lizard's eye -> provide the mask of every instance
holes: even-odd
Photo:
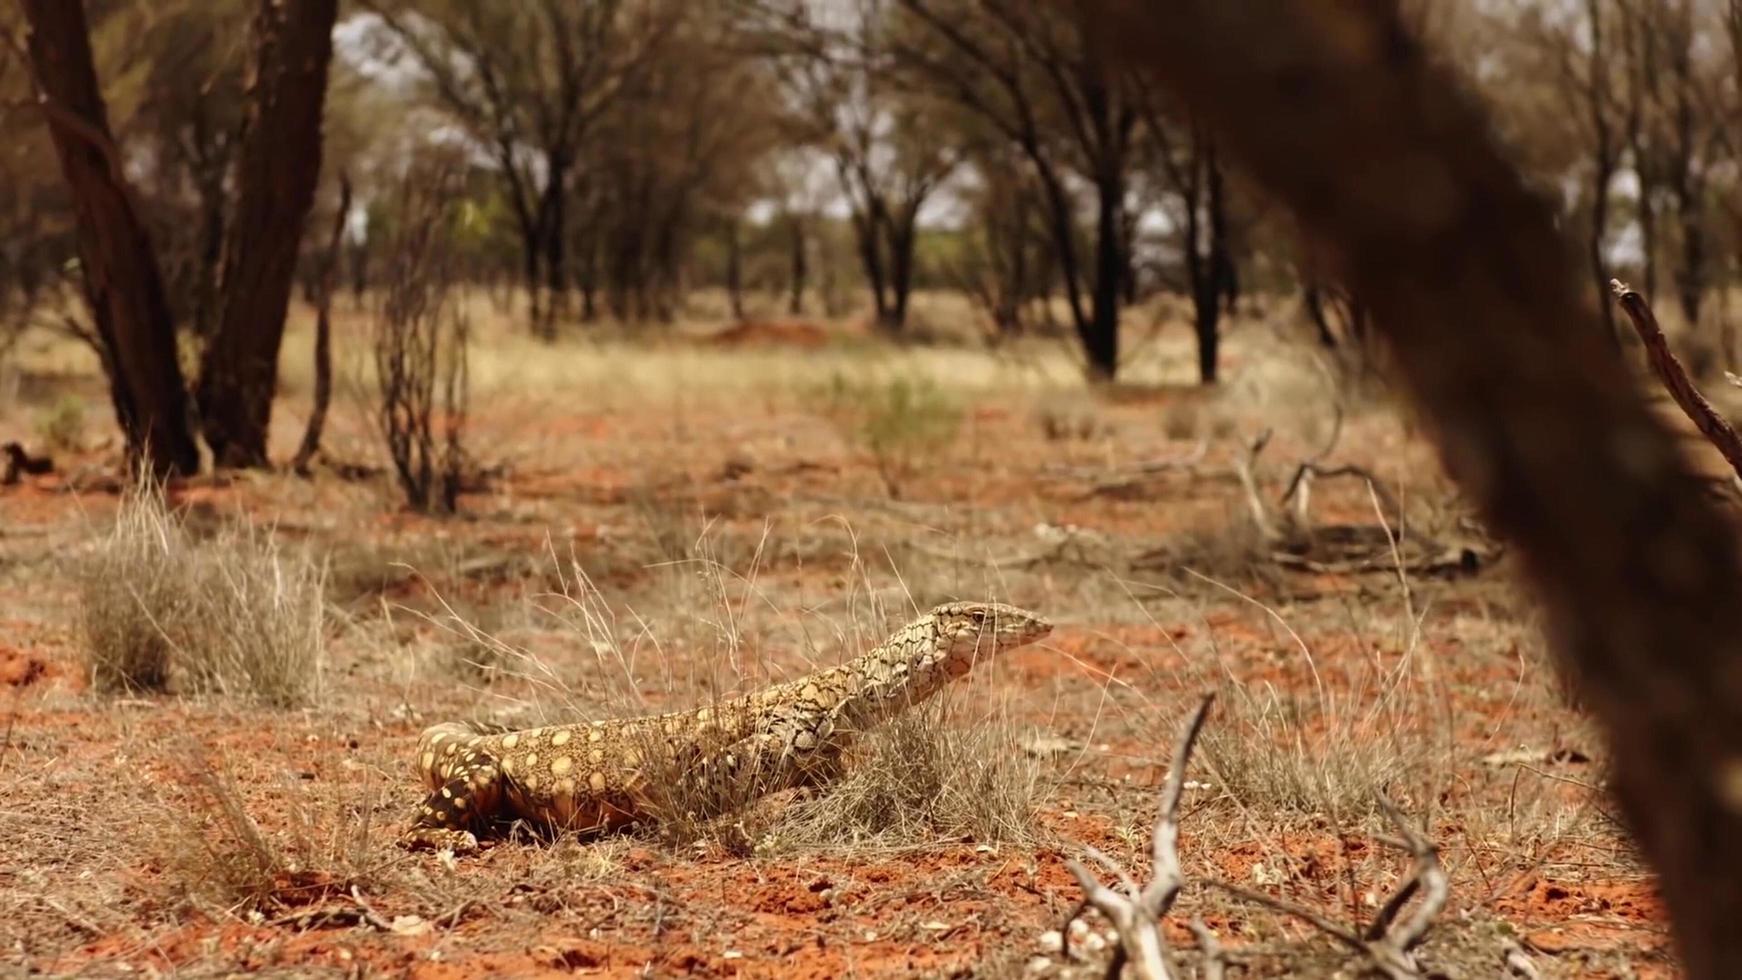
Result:
[[[969,616],[975,625],[984,625],[986,618],[986,611],[977,609],[969,612]]]

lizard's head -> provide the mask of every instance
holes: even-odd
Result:
[[[932,612],[938,633],[952,654],[971,660],[983,656],[990,656],[1038,641],[1049,634],[1054,626],[1038,614],[1010,605],[991,602],[955,602],[938,606]]]

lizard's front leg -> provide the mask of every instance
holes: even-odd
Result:
[[[442,731],[426,733],[419,766],[428,784],[436,787],[420,807],[411,825],[401,839],[401,845],[413,849],[451,850],[456,853],[469,853],[479,849],[475,830],[481,830],[498,815],[504,801],[503,775],[496,757],[478,746],[476,738],[448,741]]]

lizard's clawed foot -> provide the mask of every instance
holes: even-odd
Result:
[[[476,853],[479,849],[479,843],[475,835],[469,831],[441,828],[415,827],[400,838],[399,845],[403,848],[415,851],[419,850],[450,851],[456,855]]]

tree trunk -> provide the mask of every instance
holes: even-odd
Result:
[[[193,334],[203,342],[209,342],[216,330],[219,300],[219,270],[222,260],[226,218],[226,196],[221,172],[208,181],[203,180],[199,190],[201,221],[200,247],[195,274],[192,320]]]
[[[280,349],[304,223],[313,202],[321,163],[321,125],[337,0],[262,0],[254,25],[255,63],[237,178],[239,194],[226,247],[222,281],[223,305],[217,334],[203,354],[197,397],[204,432],[218,465],[253,467],[267,464],[267,439]]]
[[[882,247],[882,231],[880,224],[870,210],[866,209],[852,213],[851,220],[860,255],[862,268],[874,301],[874,319],[878,328],[887,332],[892,329],[889,316],[889,305],[886,297],[887,277]]]
[[[740,322],[744,320],[743,283],[742,278],[742,251],[739,220],[735,215],[727,218],[725,225],[725,232],[727,253],[726,260],[726,285],[732,319]]]
[[[313,403],[302,441],[292,463],[292,470],[306,476],[315,453],[319,451],[331,397],[332,379],[332,363],[330,342],[332,298],[337,286],[337,273],[343,246],[343,232],[350,207],[352,192],[348,175],[341,175],[339,197],[327,247],[316,275],[318,294],[316,298],[317,311],[314,353],[314,382]]]
[[[547,291],[545,317],[536,323],[540,336],[547,340],[555,337],[555,320],[567,312],[567,265],[566,250],[567,228],[567,187],[570,165],[564,155],[553,153],[547,157],[547,188],[542,208],[544,212],[542,222],[544,230],[543,259]]]
[[[544,313],[541,301],[542,288],[541,265],[543,232],[537,224],[523,221],[519,226],[523,281],[526,290],[528,303],[528,316],[535,336],[542,328]]]
[[[1592,184],[1593,196],[1591,227],[1587,242],[1587,259],[1594,284],[1598,291],[1597,300],[1602,313],[1605,333],[1619,346],[1620,339],[1609,294],[1609,277],[1602,251],[1603,243],[1607,235],[1609,206],[1608,189],[1615,167],[1610,154],[1598,153],[1596,172]]]
[[[1123,183],[1117,173],[1103,173],[1097,183],[1097,212],[1095,260],[1091,297],[1091,321],[1082,337],[1092,379],[1103,381],[1113,381],[1118,367],[1121,283],[1126,265],[1123,253],[1120,220],[1123,204]]]
[[[1690,330],[1698,327],[1705,289],[1705,238],[1698,194],[1697,190],[1689,193],[1687,201],[1682,205],[1683,242],[1682,257],[1683,271],[1678,283],[1678,295],[1682,314]]]
[[[1250,173],[1332,251],[1340,273],[1389,337],[1394,364],[1438,434],[1445,462],[1493,528],[1514,542],[1544,607],[1559,667],[1600,722],[1614,770],[1608,782],[1645,858],[1655,870],[1682,962],[1690,980],[1742,976],[1742,762],[1742,562],[1734,523],[1707,494],[1601,331],[1575,249],[1556,232],[1553,210],[1513,168],[1480,104],[1402,25],[1395,1],[1327,5],[1320,0],[1179,0],[1161,7],[1138,0],[1099,0],[1099,9],[1116,14],[1109,33],[1215,125]]]
[[[803,221],[798,214],[788,214],[788,223],[790,254],[790,268],[788,313],[794,317],[804,314],[804,297],[807,286],[809,267]]]
[[[593,323],[597,318],[598,269],[598,240],[596,232],[589,229],[588,236],[580,242],[581,254],[579,264],[578,284],[580,288],[582,307],[580,313],[581,320],[586,323]]]
[[[154,250],[131,200],[119,151],[111,135],[93,63],[83,0],[20,0],[29,27],[28,50],[49,132],[74,204],[81,274],[108,373],[111,396],[132,465],[147,464],[158,477],[197,472],[200,457],[188,425],[186,394],[176,355],[174,328]]]
[[[368,274],[370,247],[367,232],[363,240],[353,243],[351,247],[350,257],[351,286],[354,306],[362,308],[368,284]]]
[[[898,221],[891,223],[889,249],[891,264],[889,314],[888,328],[894,333],[904,331],[911,297],[916,237],[917,207],[909,207],[903,211]]]

